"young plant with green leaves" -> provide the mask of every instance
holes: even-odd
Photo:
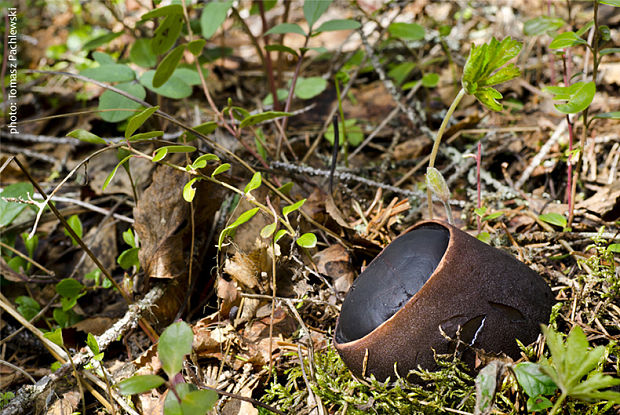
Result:
[[[217,393],[211,390],[199,389],[194,385],[185,383],[180,375],[183,369],[184,357],[192,351],[193,333],[191,327],[184,322],[177,322],[169,326],[162,334],[157,345],[157,353],[168,380],[158,375],[135,375],[118,383],[119,392],[123,395],[136,395],[164,385],[169,389],[164,404],[164,415],[204,415],[211,409],[217,400]]]
[[[454,99],[446,114],[438,131],[432,149],[427,170],[426,177],[429,217],[433,219],[432,192],[437,191],[443,202],[446,190],[444,186],[445,182],[438,171],[434,167],[440,143],[444,132],[453,113],[463,97],[467,94],[475,96],[477,100],[487,108],[493,111],[500,111],[504,108],[498,100],[502,98],[502,95],[494,86],[520,76],[520,71],[513,63],[505,65],[520,53],[522,46],[520,42],[507,37],[500,42],[493,37],[489,43],[477,46],[473,44],[464,68],[461,81],[462,87]]]

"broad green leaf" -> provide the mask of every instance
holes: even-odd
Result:
[[[165,135],[163,131],[151,131],[149,132],[141,133],[133,135],[127,140],[131,142],[138,141],[147,140]]]
[[[481,232],[475,237],[479,240],[487,244],[489,244],[491,239],[491,237],[489,233],[485,231]]]
[[[130,228],[126,231],[122,233],[122,237],[125,243],[130,246],[133,247],[137,247],[136,239],[131,228]]]
[[[174,71],[177,67],[181,59],[186,48],[186,44],[181,44],[168,53],[158,66],[156,70],[152,80],[152,84],[154,88],[158,88],[162,86],[172,75]]]
[[[542,221],[553,225],[558,226],[564,228],[567,224],[567,219],[562,215],[558,213],[552,213],[541,214],[538,218]]]
[[[607,252],[608,251],[616,253],[620,253],[620,243],[612,243],[614,244],[610,244],[607,248]]]
[[[252,177],[249,183],[245,186],[244,193],[247,194],[253,190],[259,188],[262,182],[262,177],[260,172],[255,172]]]
[[[219,398],[216,392],[209,390],[197,390],[186,394],[181,401],[181,406],[183,415],[203,415],[212,408]]]
[[[155,73],[154,69],[144,73],[140,78],[140,83],[150,90],[165,97],[173,99],[180,99],[189,97],[192,92],[192,87],[182,78],[175,73],[172,74],[165,84],[157,88],[153,86],[153,81]]]
[[[202,34],[205,39],[210,39],[225,20],[227,16],[228,12],[232,5],[233,1],[213,1],[206,4],[203,10],[200,21]]]
[[[82,238],[83,234],[83,227],[78,215],[71,215],[67,220],[67,222],[70,227],[80,239]],[[64,229],[64,233],[72,239],[73,244],[77,246],[78,244],[77,240],[74,239],[69,233],[67,229]]]
[[[93,60],[94,59],[100,65],[112,64],[116,64],[116,62],[113,57],[106,53],[96,51],[92,53]]]
[[[130,154],[121,160],[114,168],[107,177],[102,187],[102,191],[106,190],[105,189],[109,184],[113,178],[116,172],[121,165],[125,165],[123,164],[130,159],[133,155]]]
[[[540,395],[553,395],[557,389],[557,386],[549,376],[545,374],[537,363],[527,362],[523,362],[514,366],[513,370],[516,376],[518,382],[528,396],[533,397]]]
[[[614,111],[616,112],[611,112],[595,114],[593,117],[594,118],[605,119],[620,119],[620,111]]]
[[[424,74],[421,80],[423,86],[429,88],[435,87],[438,85],[439,81],[439,74],[435,73],[428,73]]]
[[[41,308],[38,302],[32,298],[28,296],[20,296],[15,299],[15,303],[18,305],[17,310],[26,320],[31,320],[40,312]]]
[[[27,182],[19,182],[21,183],[16,183],[6,186],[0,194],[0,227],[6,226],[12,223],[15,218],[25,209],[27,205],[23,203],[13,202],[9,202],[3,198],[20,198],[27,201],[34,191],[33,185]]]
[[[358,21],[347,19],[336,19],[334,20],[330,20],[323,23],[313,32],[317,33],[344,30],[350,30],[357,29],[362,25]]]
[[[317,242],[317,236],[312,233],[305,233],[300,236],[300,237],[296,239],[296,243],[301,247],[310,249],[315,247]]]
[[[497,71],[510,60],[514,58],[520,53],[523,44],[508,37],[499,42],[494,38],[488,43],[479,46],[473,45],[463,71],[462,84],[467,93],[474,94],[483,86],[489,86],[493,80],[492,74]],[[491,108],[496,108],[500,105],[494,99],[499,92],[487,90],[480,94],[479,100]],[[511,69],[504,72],[496,78],[505,81],[508,74],[518,75],[515,70]]]
[[[508,81],[517,77],[521,75],[521,71],[514,64],[510,64],[500,69],[495,73],[487,78],[483,80],[479,83],[479,87],[486,86],[491,86],[499,84]]]
[[[242,128],[260,123],[266,121],[274,119],[289,116],[293,114],[289,112],[273,111],[268,111],[263,113],[255,114],[251,115],[245,118],[241,121],[240,126]]]
[[[278,87],[277,92],[277,96],[279,101],[281,102],[285,100],[288,96],[288,90],[283,89]],[[269,93],[263,100],[263,104],[267,106],[269,105],[273,105],[273,97],[271,93]]]
[[[529,20],[524,23],[524,34],[528,36],[537,36],[548,32],[555,31],[565,25],[565,23],[563,19],[555,17],[543,16],[539,16]]]
[[[483,105],[490,109],[494,111],[501,111],[504,107],[497,100],[503,97],[501,93],[495,89],[491,87],[481,87],[483,88],[478,88],[474,95]]]
[[[105,140],[98,136],[88,131],[82,129],[78,129],[71,132],[66,135],[72,137],[84,142],[95,144],[107,144]]]
[[[406,40],[415,41],[424,39],[425,33],[425,29],[420,25],[416,23],[408,23],[396,22],[398,23],[393,23],[388,26],[388,31],[391,36]]]
[[[262,228],[260,232],[261,237],[265,238],[269,238],[275,231],[277,227],[277,223],[270,223]]]
[[[122,268],[126,270],[130,269],[134,266],[139,266],[139,257],[138,259],[139,248],[133,247],[122,252],[118,257],[117,262]]]
[[[527,402],[527,409],[529,412],[542,411],[553,406],[553,403],[547,398],[543,396],[536,396],[534,397],[530,397]]]
[[[298,24],[292,23],[282,23],[273,27],[265,33],[265,35],[276,34],[281,34],[292,33],[301,35],[306,36],[305,32]]]
[[[62,296],[68,298],[72,298],[78,296],[85,287],[81,283],[76,280],[72,278],[65,278],[56,284],[55,288],[57,293]]]
[[[197,390],[197,387],[195,385],[186,383],[177,383],[175,386],[176,394],[171,392],[167,393],[164,403],[164,408],[163,415],[185,415],[181,406],[181,404],[178,398],[182,400],[184,396],[193,391]]]
[[[219,157],[214,154],[208,153],[197,158],[192,164],[192,168],[195,169],[200,169],[206,167],[206,166],[208,162],[213,160],[216,161],[220,161]]]
[[[320,77],[312,77],[306,78],[300,77],[297,81],[294,93],[298,98],[303,99],[309,99],[314,97],[320,94],[326,89],[327,85],[327,81]]]
[[[62,333],[62,328],[58,327],[60,328],[55,329],[55,330],[44,333],[44,337],[51,341],[55,344],[62,347],[64,344]]]
[[[269,51],[273,51],[286,52],[292,54],[292,55],[297,57],[298,53],[293,49],[284,45],[276,44],[271,44],[273,45],[269,45],[265,46],[265,50]]]
[[[134,43],[131,48],[129,57],[132,62],[139,66],[143,68],[151,68],[157,64],[157,56],[153,52],[151,48],[151,39],[145,38],[138,38]]]
[[[197,39],[192,41],[187,44],[187,49],[195,56],[199,56],[201,53],[206,43],[206,39]]]
[[[363,141],[364,137],[363,131],[361,126],[357,125],[357,119],[352,118],[352,119],[345,120],[346,132],[346,138],[348,143],[353,146],[357,146]],[[325,138],[332,146],[334,142],[334,133],[333,124],[330,123],[330,125],[324,135]],[[343,125],[340,121],[338,124],[339,131],[341,132],[341,144],[343,139],[342,137],[344,133]]]
[[[448,188],[447,184],[440,171],[433,167],[427,167],[426,176],[426,184],[436,196],[445,203],[449,202],[450,196],[450,192]]]
[[[211,177],[213,177],[222,173],[230,169],[231,167],[232,166],[228,163],[224,163],[216,168],[211,175]]]
[[[90,40],[82,46],[82,50],[87,51],[98,48],[98,47],[106,44],[122,35],[123,31],[115,32],[107,33]]]
[[[574,32],[569,31],[557,35],[549,45],[549,49],[562,49],[570,47],[575,45],[582,44],[588,44],[585,40],[581,38]]]
[[[191,352],[193,339],[193,331],[187,323],[183,322],[178,322],[170,325],[162,334],[159,340],[157,348],[159,358],[162,363],[162,366],[167,375],[171,378],[182,370],[182,364],[185,356]]]
[[[193,129],[200,133],[205,135],[210,134],[217,129],[217,122],[211,121],[210,122],[206,122],[197,126],[193,127]]]
[[[595,21],[591,20],[589,21],[579,29],[577,30],[576,35],[580,37],[584,35],[588,30],[594,26],[594,22]],[[602,27],[604,26],[599,26],[599,31]]]
[[[86,69],[80,72],[80,75],[102,82],[106,82],[110,83],[117,82],[128,82],[135,79],[135,72],[128,66],[124,64],[106,64],[93,68]]]
[[[290,205],[283,207],[282,212],[283,216],[285,216],[285,217],[292,212],[293,212],[301,208],[307,199],[304,198]]]
[[[564,104],[555,104],[556,109],[565,114],[569,114],[581,112],[590,105],[596,92],[596,87],[594,81],[586,82],[580,81],[564,89],[562,93],[556,95],[553,99],[568,101]],[[549,87],[544,89],[553,93],[558,88],[565,88],[563,87]]]
[[[417,64],[413,62],[402,62],[394,67],[388,72],[388,76],[394,79],[394,82],[399,85],[403,83],[404,81],[415,67]]]
[[[102,119],[108,122],[117,122],[122,121],[132,116],[136,112],[132,110],[139,109],[142,105],[121,95],[109,90],[105,90],[101,96],[100,95],[98,109],[101,110],[105,110],[122,109],[124,110],[110,111],[103,111],[99,113]],[[146,96],[146,92],[141,85],[134,83],[122,83],[115,86],[119,89],[139,99],[143,100]]]
[[[307,22],[309,27],[312,28],[314,24],[324,13],[328,8],[332,2],[332,0],[305,0],[303,7],[304,16]]]
[[[183,27],[184,18],[182,14],[173,13],[175,14],[167,14],[163,22],[159,25],[154,34],[154,36],[151,42],[151,51],[157,55],[160,55],[166,52],[174,45],[180,34]]]
[[[92,333],[88,333],[86,343],[89,348],[94,355],[96,355],[100,353],[100,351],[99,346],[95,337]]]
[[[503,215],[505,213],[502,211],[498,211],[491,214],[487,215],[482,218],[482,221],[490,221],[499,217]]]
[[[142,15],[141,21],[145,21],[151,19],[172,15],[183,15],[183,7],[179,4],[173,4],[157,8]]]
[[[603,56],[605,55],[617,53],[620,53],[620,48],[606,48],[599,51],[599,55]]]
[[[263,3],[264,10],[265,12],[270,10],[277,4],[277,0],[265,0],[261,3]],[[252,5],[250,9],[250,15],[257,15],[260,13],[260,9],[257,3],[258,2],[252,2]]]
[[[218,239],[218,248],[220,250],[225,237],[233,231],[239,226],[247,222],[258,212],[259,208],[257,207],[242,213],[233,223],[222,230]]]
[[[178,153],[188,153],[196,151],[196,147],[192,146],[184,145],[173,145],[169,146],[159,147],[154,153],[152,161],[155,162],[162,160],[167,154]]]
[[[126,379],[118,383],[119,391],[120,395],[129,395],[140,394],[146,392],[150,390],[158,387],[165,383],[165,381],[162,377],[155,375],[137,375]]]
[[[620,0],[598,0],[599,3],[609,5],[615,7],[620,7]]]
[[[187,183],[186,184],[183,189],[183,196],[184,200],[190,203],[192,202],[195,196],[196,190],[193,186],[193,184],[199,179],[197,178],[193,178]]]
[[[290,195],[290,192],[294,184],[293,182],[287,182],[278,188],[277,190],[286,195]]]
[[[125,130],[125,138],[131,137],[138,128],[140,128],[149,117],[159,109],[159,106],[155,106],[153,107],[147,108],[140,112],[135,115],[128,120],[127,126]]]

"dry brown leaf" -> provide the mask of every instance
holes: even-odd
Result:
[[[244,254],[239,252],[235,252],[234,257],[225,259],[224,271],[228,274],[238,283],[247,288],[253,289],[258,286],[257,274],[260,272],[259,265],[251,255]]]
[[[315,262],[320,273],[331,277],[334,282],[334,287],[337,292],[347,292],[353,282],[355,275],[351,262],[350,256],[346,249],[340,245],[335,244],[319,252],[312,257]]]
[[[71,415],[77,408],[80,401],[80,394],[78,390],[73,390],[63,394],[60,398],[53,403],[46,411],[46,415]]]

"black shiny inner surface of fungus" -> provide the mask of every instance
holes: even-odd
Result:
[[[337,343],[344,343],[360,339],[371,332],[392,316],[419,291],[433,273],[446,251],[450,237],[448,229],[436,224],[428,224],[415,229],[397,238],[382,251],[357,278],[351,287],[342,306],[339,322],[335,335]]]

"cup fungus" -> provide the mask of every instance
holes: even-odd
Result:
[[[474,349],[481,349],[489,353],[503,353],[518,359],[519,351],[515,338],[527,345],[537,339],[540,324],[547,323],[553,300],[550,289],[539,275],[510,255],[486,244],[453,226],[439,221],[424,221],[410,228],[385,248],[356,279],[345,298],[335,331],[334,344],[347,365],[356,376],[374,374],[380,381],[395,374],[395,368],[401,376],[416,368],[435,369],[434,351],[439,354],[454,352],[458,339],[460,356],[467,364],[474,365]]]

